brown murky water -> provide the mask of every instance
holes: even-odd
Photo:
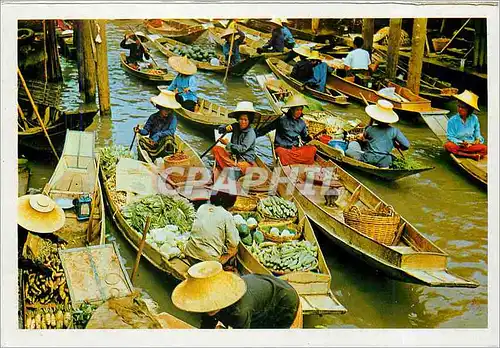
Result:
[[[488,306],[487,302],[488,202],[486,191],[468,179],[443,151],[439,141],[425,124],[401,121],[398,126],[413,143],[409,153],[424,164],[434,166],[433,170],[389,184],[359,173],[352,173],[384,200],[390,204],[436,244],[450,255],[448,265],[451,271],[481,283],[477,289],[434,288],[394,281],[379,274],[335,247],[318,233],[318,237],[332,274],[332,291],[349,311],[343,315],[310,316],[305,318],[304,327],[381,328],[487,328]],[[113,21],[108,24],[109,70],[113,114],[111,118],[96,118],[90,129],[96,131],[99,147],[113,143],[129,145],[133,136],[132,127],[140,122],[144,122],[154,109],[148,99],[159,92],[156,88],[126,74],[119,64],[119,44],[130,21]],[[251,100],[261,111],[271,109],[254,76],[270,72],[266,65],[257,65],[243,78],[230,78],[223,85],[221,76],[202,72],[197,74],[200,95],[223,105],[234,107],[238,101]],[[197,326],[200,317],[179,310],[171,304],[170,294],[177,283],[142,259],[136,284],[159,304],[160,310],[169,312]],[[212,137],[186,125],[180,120],[178,127],[179,134],[201,153],[211,144]],[[135,257],[135,252],[114,228],[109,220],[108,225],[108,241],[116,241],[127,269],[131,270]],[[77,72],[73,62],[64,62],[67,89],[65,101],[70,104],[78,99]],[[41,188],[49,179],[56,164],[32,163],[32,177],[29,186]],[[328,108],[347,118],[367,120],[361,105],[354,103],[346,109]],[[487,106],[481,106],[480,118],[483,136],[487,136]],[[264,156],[271,154],[263,139],[259,145],[259,153]],[[161,65],[166,65],[166,59],[157,51],[154,58]],[[138,29],[142,29],[141,22],[133,22]],[[454,104],[447,106],[455,114]]]

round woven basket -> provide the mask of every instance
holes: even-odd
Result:
[[[172,157],[176,155],[176,154],[172,155],[166,156],[164,158],[166,168],[167,167],[171,167],[178,166],[182,167],[189,166],[190,164],[190,159],[187,155],[185,159],[173,159]]]
[[[308,130],[309,135],[310,134],[316,134],[326,128],[326,124],[324,122],[320,122],[306,116],[303,117],[303,118]]]
[[[303,233],[303,229],[305,220],[304,217],[297,225],[292,221],[285,221],[281,220],[275,221],[265,220],[258,222],[258,230],[262,232],[265,239],[271,241],[280,243],[300,239]],[[268,232],[272,227],[286,227],[297,232],[294,235],[286,237],[278,236],[272,234]]]
[[[385,207],[382,211],[378,212],[370,211],[361,211],[358,207],[353,205],[351,208],[343,212],[345,223],[360,232],[385,245],[391,245],[394,239],[400,220],[400,216],[394,212],[392,206]]]

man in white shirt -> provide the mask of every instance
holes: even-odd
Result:
[[[344,60],[345,71],[354,70],[361,70],[368,71],[371,60],[369,52],[361,48],[364,43],[363,37],[357,36],[354,40],[355,49],[350,52],[349,53]]]

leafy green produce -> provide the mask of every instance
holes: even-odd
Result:
[[[79,309],[73,311],[73,323],[75,328],[80,329],[85,329],[85,328],[93,313],[97,308],[97,306],[86,302],[84,302],[80,305]]]
[[[107,178],[115,175],[116,171],[116,166],[120,158],[124,157],[127,158],[132,158],[132,154],[126,146],[120,145],[113,145],[108,147],[104,147],[100,149],[100,165],[103,171]]]
[[[314,244],[308,241],[303,240],[301,241],[293,241],[281,243],[268,242],[258,243],[255,240],[250,250],[255,257],[266,267],[274,271],[282,272],[307,271],[316,269],[318,266],[318,247]]]
[[[420,162],[415,159],[411,157],[406,156],[405,158],[399,157],[394,158],[392,164],[392,168],[395,169],[399,169],[410,170],[422,168],[423,166]]]

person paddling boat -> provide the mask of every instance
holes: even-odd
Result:
[[[190,111],[198,112],[198,105],[197,103],[198,99],[196,94],[197,90],[197,83],[195,75],[197,71],[196,65],[185,56],[173,56],[168,59],[168,63],[178,74],[167,89],[175,93],[175,100],[182,105],[182,107]]]

